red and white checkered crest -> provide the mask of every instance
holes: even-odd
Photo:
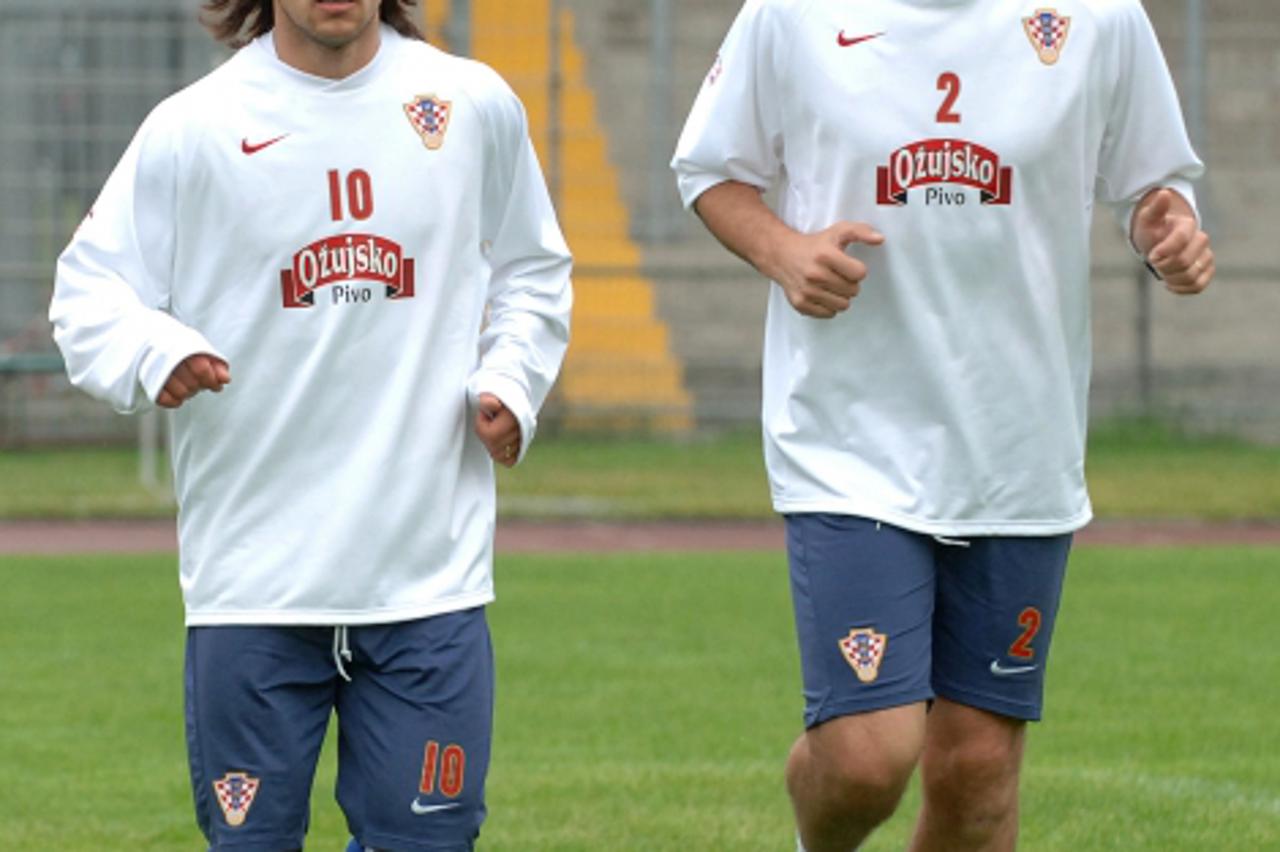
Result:
[[[228,825],[237,828],[244,823],[261,781],[243,772],[228,772],[224,777],[212,782],[217,799]]]
[[[409,103],[404,104],[404,110],[412,126],[422,139],[426,147],[431,150],[439,149],[443,144],[450,120],[452,103],[433,95],[416,95]]]
[[[1043,64],[1052,65],[1057,62],[1065,45],[1071,21],[1069,17],[1059,15],[1055,9],[1041,9],[1036,10],[1030,17],[1023,18],[1024,30]]]
[[[861,683],[871,683],[877,679],[880,667],[887,645],[887,636],[868,627],[854,629],[838,643],[843,656],[853,669]]]

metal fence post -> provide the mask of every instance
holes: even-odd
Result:
[[[1154,417],[1154,379],[1152,329],[1152,279],[1145,265],[1138,264],[1135,268],[1135,295],[1136,299],[1135,326],[1136,370],[1137,375],[1139,415],[1145,418]]]
[[[471,15],[470,0],[441,0],[441,2],[449,2],[450,8],[449,18],[445,28],[450,52],[463,56],[471,56]]]
[[[651,71],[648,114],[649,146],[648,215],[646,219],[646,236],[654,242],[669,239],[672,235],[670,210],[673,204],[671,192],[673,181],[668,169],[668,163],[674,143],[671,116],[673,92],[672,25],[671,0],[651,0]]]
[[[550,0],[550,15],[548,37],[549,66],[547,83],[548,87],[547,169],[548,189],[554,207],[559,209],[562,189],[562,165],[563,119],[562,100],[563,92],[560,0]]]
[[[1185,101],[1184,108],[1189,133],[1192,143],[1198,146],[1204,141],[1204,122],[1203,113],[1204,91],[1204,28],[1202,0],[1186,0],[1185,21],[1186,32],[1184,49]]]
[[[159,458],[162,451],[161,426],[161,414],[156,410],[150,410],[138,416],[138,450],[139,458],[138,475],[139,483],[148,491],[155,491],[160,486],[159,467]]]
[[[1199,0],[1186,0],[1186,32],[1184,50],[1184,110],[1189,137],[1201,159],[1208,162],[1208,138],[1205,113],[1206,95],[1206,54],[1205,45],[1206,35],[1203,2]],[[1208,180],[1201,178],[1197,187],[1203,197],[1199,204],[1201,217],[1207,231],[1211,214],[1211,196]]]
[[[168,446],[167,418],[159,411],[153,409],[142,414],[137,418],[138,458],[138,476],[140,484],[148,491],[153,493],[164,487],[160,477],[160,460]],[[169,20],[170,28],[167,61],[173,91],[181,88],[184,80],[183,47],[183,32],[188,24],[181,16],[175,15]]]
[[[1185,0],[1185,38],[1183,62],[1183,108],[1189,139],[1201,158],[1207,161],[1207,138],[1204,109],[1205,103],[1205,32],[1202,0]],[[1144,265],[1137,265],[1135,269],[1136,305],[1134,326],[1136,366],[1139,410],[1143,417],[1155,416],[1155,372],[1152,334],[1153,328],[1152,279]],[[1210,210],[1208,184],[1203,179],[1198,182],[1200,214],[1205,228],[1209,228]]]

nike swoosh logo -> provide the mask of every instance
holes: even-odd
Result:
[[[445,810],[456,808],[460,806],[458,802],[454,802],[432,805],[422,805],[416,797],[411,804],[411,809],[414,814],[419,815],[424,815]]]
[[[844,47],[852,46],[878,37],[884,35],[884,32],[851,37],[846,37],[842,29],[837,37],[837,42],[839,46]]]
[[[1005,667],[997,660],[992,660],[990,666],[990,670],[993,675],[1000,676],[1008,676],[1026,673],[1034,671],[1039,667],[1037,665]]]
[[[254,144],[250,143],[247,138],[242,139],[242,152],[247,155],[252,155],[286,138],[289,134],[287,133],[260,143]]]

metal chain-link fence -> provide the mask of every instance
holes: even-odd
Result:
[[[147,111],[166,95],[208,71],[225,55],[195,23],[193,4],[169,0],[95,0],[91,4],[47,0],[0,0],[0,243],[0,444],[127,439],[138,427],[69,387],[51,340],[47,315],[55,259],[89,207]]]
[[[741,0],[429,0],[423,11],[431,39],[494,64],[520,93],[577,262],[578,306],[574,347],[545,421],[573,428],[656,428],[667,431],[751,424],[758,418],[760,342],[767,285],[725,251],[680,206],[667,165],[679,127]],[[1199,190],[1219,258],[1219,281],[1203,297],[1176,300],[1139,275],[1115,223],[1101,215],[1095,231],[1095,416],[1153,413],[1198,427],[1280,441],[1280,246],[1270,232],[1280,217],[1280,18],[1270,0],[1216,0],[1209,10],[1198,0],[1146,1],[1184,99],[1190,129],[1211,171]],[[147,110],[166,94],[210,69],[225,55],[195,22],[198,0],[0,0],[0,180],[4,201],[0,230],[0,445],[130,437],[135,426],[70,389],[61,377],[45,318],[54,260]]]

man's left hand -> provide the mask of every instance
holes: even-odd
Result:
[[[475,432],[495,462],[509,468],[513,466],[519,457],[521,445],[521,437],[519,424],[513,413],[494,394],[480,393],[478,400],[478,409],[474,425]]]
[[[1207,233],[1200,229],[1195,214],[1186,200],[1174,190],[1162,188],[1148,193],[1139,203],[1133,215],[1133,243],[1171,292],[1182,295],[1201,293],[1209,284],[1215,272],[1214,256]]]

